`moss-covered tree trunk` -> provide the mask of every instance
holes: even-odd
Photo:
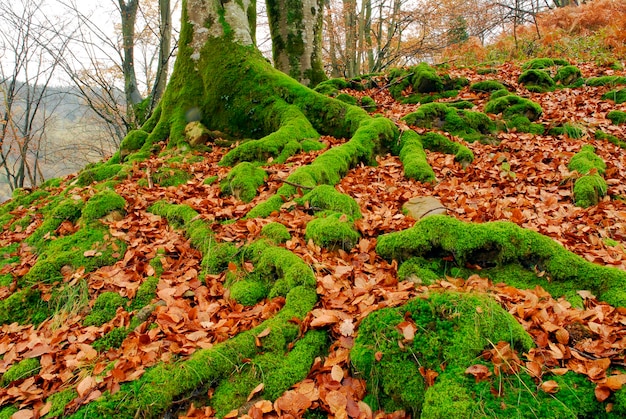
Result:
[[[326,79],[322,62],[321,36],[323,23],[323,0],[268,0],[267,3],[269,20],[273,46],[273,58],[275,67],[307,86],[311,87]]]

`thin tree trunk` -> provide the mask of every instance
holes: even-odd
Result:
[[[172,21],[170,0],[159,0],[160,24],[160,32],[159,47],[158,64],[153,88],[151,94],[150,110],[154,109],[156,105],[161,98],[164,92],[166,87],[169,68],[169,60],[171,56]]]

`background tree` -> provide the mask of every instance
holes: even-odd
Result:
[[[55,108],[63,101],[62,94],[51,89],[52,77],[60,62],[48,54],[44,44],[62,53],[67,47],[67,42],[51,36],[44,28],[53,23],[45,20],[45,15],[41,13],[42,1],[30,0],[23,0],[18,3],[0,3],[0,90],[2,97],[0,104],[0,166],[11,190],[27,186],[35,186],[45,179],[41,166],[42,160],[48,158],[50,152],[46,147],[46,129],[54,115]],[[64,23],[54,22],[57,27],[62,27]]]

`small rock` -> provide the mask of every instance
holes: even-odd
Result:
[[[409,215],[415,219],[418,220],[427,216],[438,214],[447,214],[447,210],[436,197],[429,196],[423,197],[415,197],[408,200],[403,206],[403,210]]]

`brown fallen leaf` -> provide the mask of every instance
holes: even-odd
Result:
[[[557,382],[553,380],[548,380],[550,381],[545,381],[541,383],[540,388],[545,392],[551,394],[558,392],[559,388],[558,384]]]
[[[260,383],[251,391],[247,398],[248,403],[253,398],[254,398],[256,394],[261,392],[264,388],[264,383]]]

